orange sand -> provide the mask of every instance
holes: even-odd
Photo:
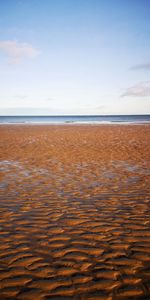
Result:
[[[0,125],[1,151],[1,161],[0,166],[2,171],[0,213],[0,234],[1,238],[0,253],[0,299],[41,300],[55,299],[95,300],[150,299],[150,183],[149,179],[150,129],[149,125],[128,126],[112,125],[97,126],[83,125],[50,126],[46,125]]]

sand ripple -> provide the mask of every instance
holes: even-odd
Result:
[[[0,163],[2,178],[0,194],[0,233],[1,237],[0,248],[0,299],[41,300],[55,299],[112,300],[134,299],[145,300],[150,299],[150,234],[149,149],[150,133],[148,125],[137,126],[19,126],[1,126],[0,131],[2,143],[1,152],[2,161]],[[34,139],[34,143],[28,142]]]

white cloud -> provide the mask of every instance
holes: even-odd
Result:
[[[148,70],[146,71],[150,70],[150,62],[146,62],[148,63],[139,64],[135,65],[130,68],[130,70]]]
[[[27,58],[28,59],[32,59],[36,57],[39,53],[39,51],[30,44],[26,43],[20,43],[16,41],[6,40],[8,41],[0,41],[0,50],[4,52],[7,56],[8,54],[9,62],[15,64],[20,63],[23,59]]]
[[[123,94],[122,93],[121,97],[131,96],[136,97],[145,97],[150,96],[150,81],[144,81],[146,82],[141,82],[131,87],[127,88]]]
[[[21,99],[19,100],[25,99],[28,97],[25,95],[15,95],[14,98]]]
[[[56,100],[54,98],[50,98],[50,97],[46,99],[47,102],[51,102]]]

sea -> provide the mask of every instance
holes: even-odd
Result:
[[[150,123],[150,115],[59,115],[57,116],[0,116],[0,124],[119,124],[137,124]]]

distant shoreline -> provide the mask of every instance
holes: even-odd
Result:
[[[130,124],[150,124],[150,115],[106,115],[101,116],[99,115],[68,115],[65,116],[0,116],[0,124],[35,124],[40,125],[38,124],[44,125],[42,124],[49,125],[77,125],[75,124],[84,125],[88,124],[93,125],[99,125]]]

